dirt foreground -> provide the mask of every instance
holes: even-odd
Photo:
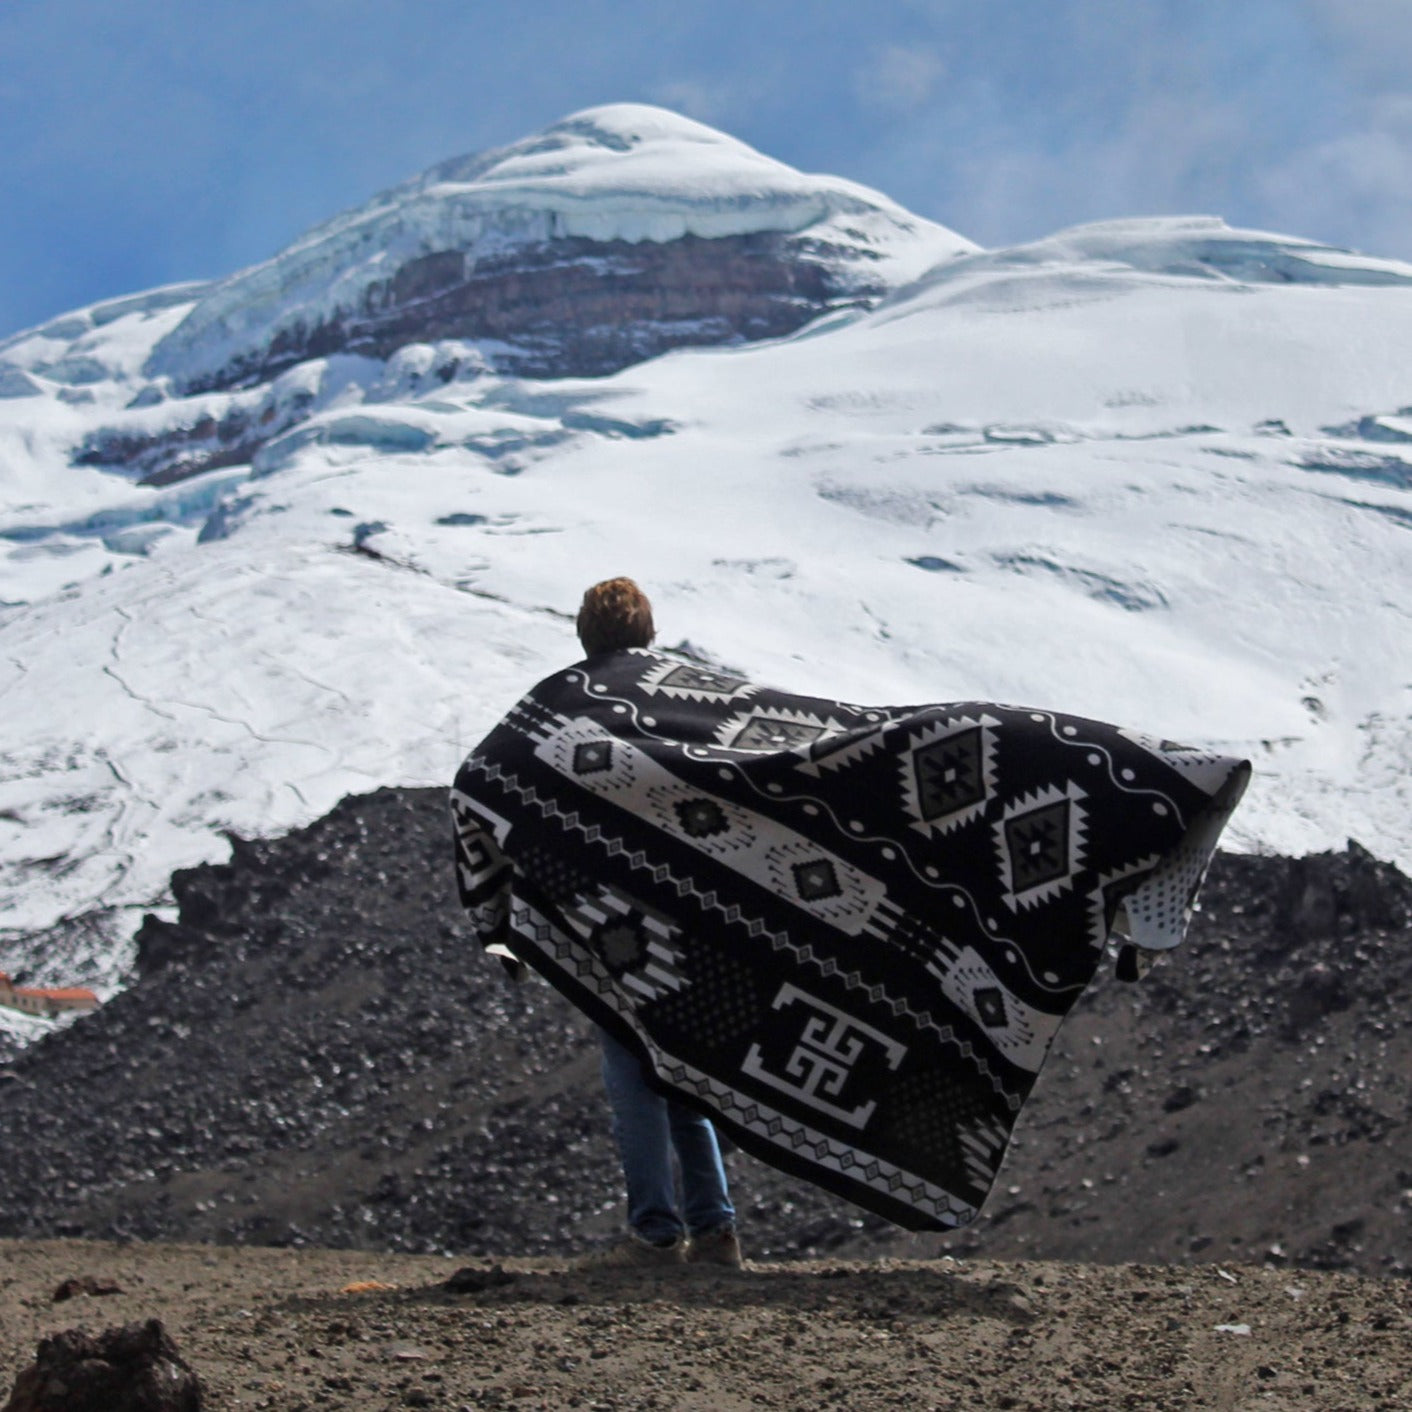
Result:
[[[746,1272],[575,1273],[561,1260],[476,1261],[358,1252],[56,1241],[0,1241],[0,1387],[6,1395],[42,1337],[73,1326],[93,1331],[158,1317],[205,1385],[207,1408],[302,1409],[625,1409],[885,1408],[1112,1409],[1412,1408],[1412,1290],[1406,1280],[1244,1266],[1102,1266],[950,1260],[758,1264]],[[72,1279],[120,1285],[121,1292],[53,1299],[59,1285]]]

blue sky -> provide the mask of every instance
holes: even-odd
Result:
[[[659,103],[710,123],[795,166],[855,178],[989,246],[1024,240],[1082,221],[1129,215],[1200,213],[1412,260],[1412,0],[772,0],[529,0],[509,6],[466,0],[0,0],[0,335],[94,300],[184,279],[218,276],[271,255],[308,226],[446,157],[516,139],[586,105],[625,100]]]

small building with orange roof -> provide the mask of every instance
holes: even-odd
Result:
[[[0,1005],[30,1015],[42,1018],[53,1018],[62,1013],[91,1011],[97,1008],[99,1002],[95,993],[87,988],[52,988],[15,986],[8,974],[0,971]]]

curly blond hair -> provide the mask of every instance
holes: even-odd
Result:
[[[587,656],[627,648],[649,646],[655,634],[650,601],[634,581],[624,576],[597,583],[585,592],[576,620],[577,633]]]

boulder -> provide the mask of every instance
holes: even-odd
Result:
[[[136,1322],[92,1336],[77,1328],[64,1331],[40,1341],[36,1361],[20,1373],[2,1412],[201,1412],[204,1392],[198,1377],[182,1358],[159,1320],[150,1319],[144,1323]]]

